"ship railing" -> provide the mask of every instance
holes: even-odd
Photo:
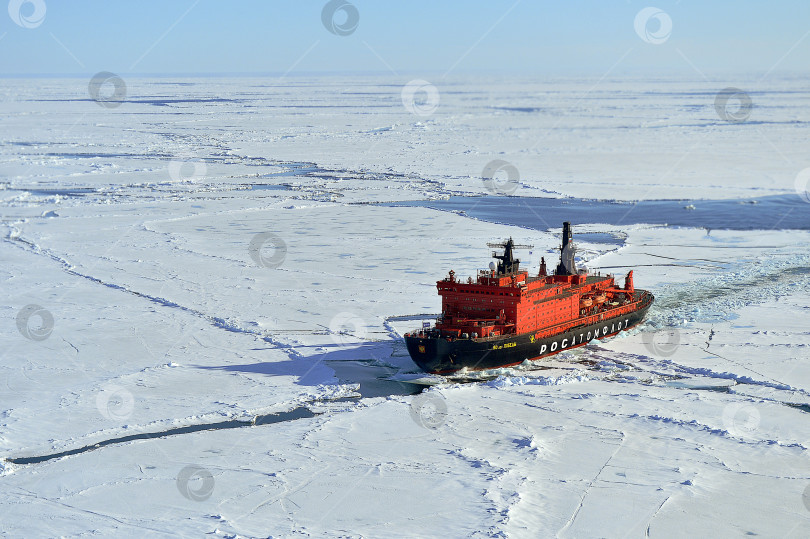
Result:
[[[405,337],[410,337],[427,338],[439,336],[440,332],[437,328],[430,328],[426,330],[420,328],[404,334]]]
[[[516,334],[516,326],[513,324],[506,324],[508,325],[503,325],[497,334],[485,336],[479,336],[470,339],[480,342],[484,342],[501,339],[507,336]]]

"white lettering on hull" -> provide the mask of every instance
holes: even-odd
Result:
[[[609,335],[628,328],[630,319],[615,321],[609,326],[606,325],[601,328],[596,328],[591,331],[579,333],[579,342],[577,339],[577,335],[575,334],[560,341],[555,341],[550,344],[542,344],[539,349],[538,356],[542,356],[548,352],[552,353],[563,349],[588,342],[593,338],[605,337]]]

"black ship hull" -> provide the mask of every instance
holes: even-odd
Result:
[[[600,339],[615,335],[636,325],[643,319],[652,302],[651,293],[650,300],[642,307],[632,312],[605,318],[593,324],[576,326],[554,335],[540,339],[535,338],[535,332],[505,336],[493,339],[457,339],[451,340],[436,336],[406,336],[405,340],[410,356],[417,365],[426,372],[437,374],[450,374],[465,368],[469,370],[480,370],[506,367],[520,364],[526,360],[540,359],[567,350],[584,345],[594,339]]]

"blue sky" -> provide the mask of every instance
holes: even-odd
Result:
[[[360,17],[356,30],[346,36],[331,34],[321,21],[326,0],[243,0],[236,2],[209,0],[129,1],[10,0],[12,8],[21,3],[23,19],[33,17],[37,2],[45,7],[45,18],[28,23],[32,28],[20,27],[6,9],[0,10],[0,75],[43,74],[87,75],[104,70],[122,74],[247,73],[265,74],[326,72],[437,73],[444,75],[477,71],[500,71],[527,75],[580,74],[602,75],[613,67],[612,73],[703,73],[709,76],[729,72],[804,71],[810,66],[810,1],[762,1],[565,1],[511,0],[503,1],[351,0]],[[672,30],[661,44],[647,43],[636,32],[633,21],[641,9],[655,5],[672,20]],[[336,21],[343,24],[346,14],[338,11]],[[651,21],[653,33],[659,23]]]

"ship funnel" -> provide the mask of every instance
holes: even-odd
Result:
[[[578,271],[574,260],[576,249],[572,239],[571,222],[564,222],[562,240],[560,262],[556,271],[556,275],[576,275]]]
[[[572,242],[572,235],[570,222],[564,222],[563,227],[562,248],[564,249],[568,244]]]

